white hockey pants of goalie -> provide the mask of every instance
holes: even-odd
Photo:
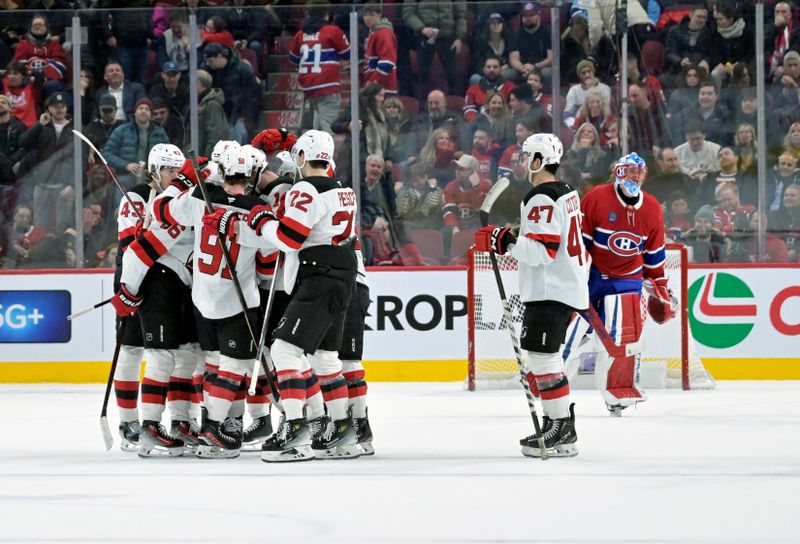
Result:
[[[577,314],[567,329],[567,339],[562,351],[569,381],[573,382],[578,374],[581,355],[593,352],[597,353],[594,372],[596,388],[600,391],[605,402],[610,406],[628,406],[647,399],[638,384],[639,378],[640,355],[618,358],[614,359],[610,357],[596,334],[589,332],[589,323]],[[618,344],[637,341],[640,337],[644,318],[641,305],[641,297],[633,292],[619,295],[607,295],[604,299],[606,329],[614,342]]]

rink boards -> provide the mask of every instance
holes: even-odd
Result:
[[[113,273],[98,270],[87,272],[42,271],[0,274],[0,382],[18,383],[43,382],[88,383],[106,381],[115,343],[113,309],[106,305],[69,323],[65,316],[112,296]],[[800,379],[800,265],[717,266],[689,269],[690,326],[704,364],[716,379]],[[364,359],[370,381],[438,381],[461,380],[466,377],[467,341],[466,269],[433,267],[406,269],[378,268],[369,270],[372,304],[368,317]]]

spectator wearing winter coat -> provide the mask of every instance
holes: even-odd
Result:
[[[714,227],[715,216],[713,209],[709,204],[701,207],[695,215],[693,228],[681,235],[681,240],[690,250],[690,262],[701,263],[715,263],[720,262],[726,254],[729,243],[724,233]]]
[[[125,74],[134,82],[141,84],[144,80],[146,68],[148,39],[153,36],[150,4],[149,0],[126,0],[124,8],[138,8],[140,9],[109,10],[104,13],[106,24],[102,25],[103,38],[109,49],[109,57],[118,61],[121,65]],[[100,0],[98,8],[103,9],[116,8],[120,7],[118,0]]]
[[[741,14],[735,0],[720,0],[717,4],[715,10],[716,30],[713,36],[713,41],[717,46],[711,61],[711,74],[720,88],[726,76],[730,76],[734,65],[738,62],[744,62],[748,64],[753,64],[755,53],[754,38],[753,31]]]
[[[781,76],[781,66],[785,55],[789,50],[800,51],[800,31],[794,21],[791,4],[787,1],[778,1],[774,7],[773,25],[768,25],[765,31],[765,57],[768,61],[769,71],[767,75],[767,80]]]
[[[794,156],[788,153],[782,153],[778,158],[777,164],[773,168],[769,170],[767,174],[765,195],[767,200],[768,211],[773,212],[779,209],[784,203],[785,190],[788,186],[800,184],[800,171],[797,167],[798,161]]]
[[[800,185],[794,184],[786,186],[783,193],[781,207],[769,214],[769,231],[773,234],[781,238],[785,243],[787,248],[789,262],[798,262],[798,257],[800,257]]]
[[[689,16],[684,17],[682,21],[667,32],[665,51],[668,69],[676,75],[690,65],[703,66],[706,70],[710,69],[715,45],[713,32],[707,24],[708,20],[708,9],[703,5],[694,6]]]
[[[26,130],[25,125],[10,113],[12,108],[10,99],[4,95],[0,95],[0,185],[10,185],[14,183],[15,177],[13,170],[13,165],[19,162],[25,154],[25,149],[20,146],[20,137]]]
[[[225,116],[224,107],[225,99],[223,91],[212,87],[213,83],[211,75],[204,70],[199,70],[197,75],[198,81],[197,87],[199,104],[198,109],[198,122],[199,132],[198,153],[203,156],[210,157],[214,146],[218,141],[226,139],[228,132],[228,124]],[[187,150],[191,146],[190,137],[190,123],[187,117],[185,124],[185,139],[184,146]]]
[[[102,149],[105,145],[114,129],[124,124],[124,122],[116,118],[117,105],[113,96],[107,94],[102,97],[98,103],[98,107],[100,114],[99,118],[92,121],[85,127],[84,133],[89,139],[98,149]],[[93,151],[89,150],[88,159],[89,164],[95,162],[96,158]]]
[[[159,80],[151,86],[148,92],[148,97],[152,99],[161,98],[167,105],[170,110],[171,115],[182,120],[187,119],[189,108],[189,86],[186,80],[182,75],[178,65],[172,61],[168,61],[163,64]]]
[[[386,18],[382,16],[381,7],[377,4],[367,4],[364,9],[363,21],[370,31],[365,48],[365,57],[366,69],[364,79],[364,85],[374,82],[382,86],[387,97],[398,93],[397,70],[397,53],[398,41],[391,22]]]
[[[695,119],[700,119],[704,121],[706,129],[706,135],[708,139],[721,145],[733,145],[733,129],[731,117],[726,107],[721,103],[715,83],[711,79],[700,84],[696,104],[681,111],[673,120],[673,129],[672,133],[674,141],[679,142],[684,141],[683,137],[686,133],[686,127],[689,121]]]
[[[132,119],[134,111],[134,105],[140,100],[146,97],[145,90],[141,83],[133,82],[126,79],[124,70],[122,64],[112,60],[107,63],[104,70],[104,78],[106,82],[105,86],[101,87],[97,94],[98,103],[103,96],[109,94],[114,97],[117,105],[116,118],[120,120],[127,121]]]

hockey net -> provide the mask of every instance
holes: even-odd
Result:
[[[647,316],[643,333],[644,350],[641,357],[640,382],[644,388],[711,389],[716,384],[699,358],[689,327],[688,313],[687,254],[685,246],[678,244],[666,244],[666,271],[672,291],[679,299],[680,307],[675,318],[660,326]],[[489,253],[476,251],[472,248],[468,255],[468,317],[469,357],[468,390],[516,387],[519,380],[517,365],[506,324]],[[518,292],[517,261],[509,255],[497,256],[497,261],[510,307],[512,321],[519,332],[523,309]],[[586,374],[583,363],[581,373]]]

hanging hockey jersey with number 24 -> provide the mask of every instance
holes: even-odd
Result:
[[[298,83],[308,97],[339,93],[341,89],[340,78],[340,72],[341,60],[347,58],[349,54],[349,44],[342,30],[334,25],[326,24],[319,28],[307,27],[297,32],[293,40],[289,54],[290,61],[298,65]]]
[[[523,200],[521,207],[520,234],[510,254],[519,262],[520,297],[523,302],[547,301],[557,301],[579,310],[588,308],[588,263],[581,237],[581,221],[580,200],[578,194],[571,186],[559,181],[544,183],[533,188]]]

